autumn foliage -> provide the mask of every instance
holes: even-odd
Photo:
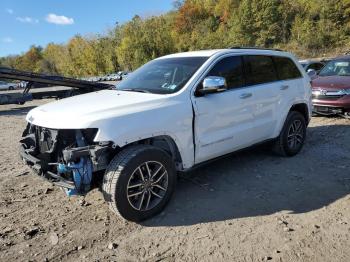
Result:
[[[224,48],[237,45],[245,46],[278,47],[295,53],[301,57],[319,57],[325,55],[333,55],[350,49],[350,0],[183,0],[174,1],[174,8],[169,12],[160,16],[142,17],[136,16],[128,22],[122,25],[118,24],[106,34],[90,36],[81,36],[77,35],[64,44],[51,43],[44,48],[33,46],[24,54],[0,58],[0,65],[37,72],[60,74],[70,76],[85,76],[100,75],[121,70],[133,70],[150,60],[163,55],[176,52],[201,49]]]

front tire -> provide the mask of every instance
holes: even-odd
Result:
[[[109,204],[111,210],[125,219],[136,222],[144,220],[153,216],[161,212],[170,199],[175,187],[176,181],[176,170],[172,158],[164,150],[148,145],[138,145],[127,148],[116,155],[109,165],[104,175],[102,191],[105,199]]]
[[[273,151],[277,154],[283,156],[293,156],[299,153],[303,146],[306,136],[306,121],[303,115],[296,111],[290,111],[287,117],[282,130],[279,136],[274,143],[273,147]]]

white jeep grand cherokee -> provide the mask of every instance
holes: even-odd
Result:
[[[264,141],[272,140],[274,150],[280,154],[290,156],[297,154],[302,148],[311,114],[311,94],[310,79],[296,60],[291,54],[276,50],[235,48],[231,49],[203,51],[173,54],[156,59],[142,66],[113,89],[76,96],[37,107],[29,112],[26,119],[28,123],[21,140],[20,154],[24,161],[34,169],[37,173],[64,188],[68,195],[85,194],[101,181],[104,197],[114,212],[129,220],[140,221],[159,213],[168,202],[175,187],[177,171],[185,171],[203,162]]]

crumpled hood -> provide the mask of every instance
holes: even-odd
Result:
[[[154,94],[112,90],[104,90],[102,91],[89,93],[60,100],[40,106],[30,111],[27,115],[26,120],[35,125],[55,129],[75,129],[93,127],[94,123],[101,120],[126,115],[159,107],[167,100],[166,96]]]
[[[312,81],[312,88],[315,89],[321,89],[334,91],[335,90],[346,89],[350,89],[350,77],[348,76],[320,76],[313,80]]]

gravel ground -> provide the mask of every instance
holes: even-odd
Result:
[[[18,157],[17,144],[25,125],[24,117],[30,109],[49,100],[28,103],[22,106],[0,106],[0,119],[1,123],[0,138],[0,261],[187,261],[350,261],[350,119],[314,117],[308,129],[307,143],[301,153],[293,158],[283,158],[274,156],[263,146],[234,154],[185,174],[180,175],[176,192],[166,209],[159,216],[140,224],[123,221],[110,212],[100,193],[97,189],[89,193],[84,200],[80,197],[69,198],[58,188],[32,174],[28,168],[22,164]]]

